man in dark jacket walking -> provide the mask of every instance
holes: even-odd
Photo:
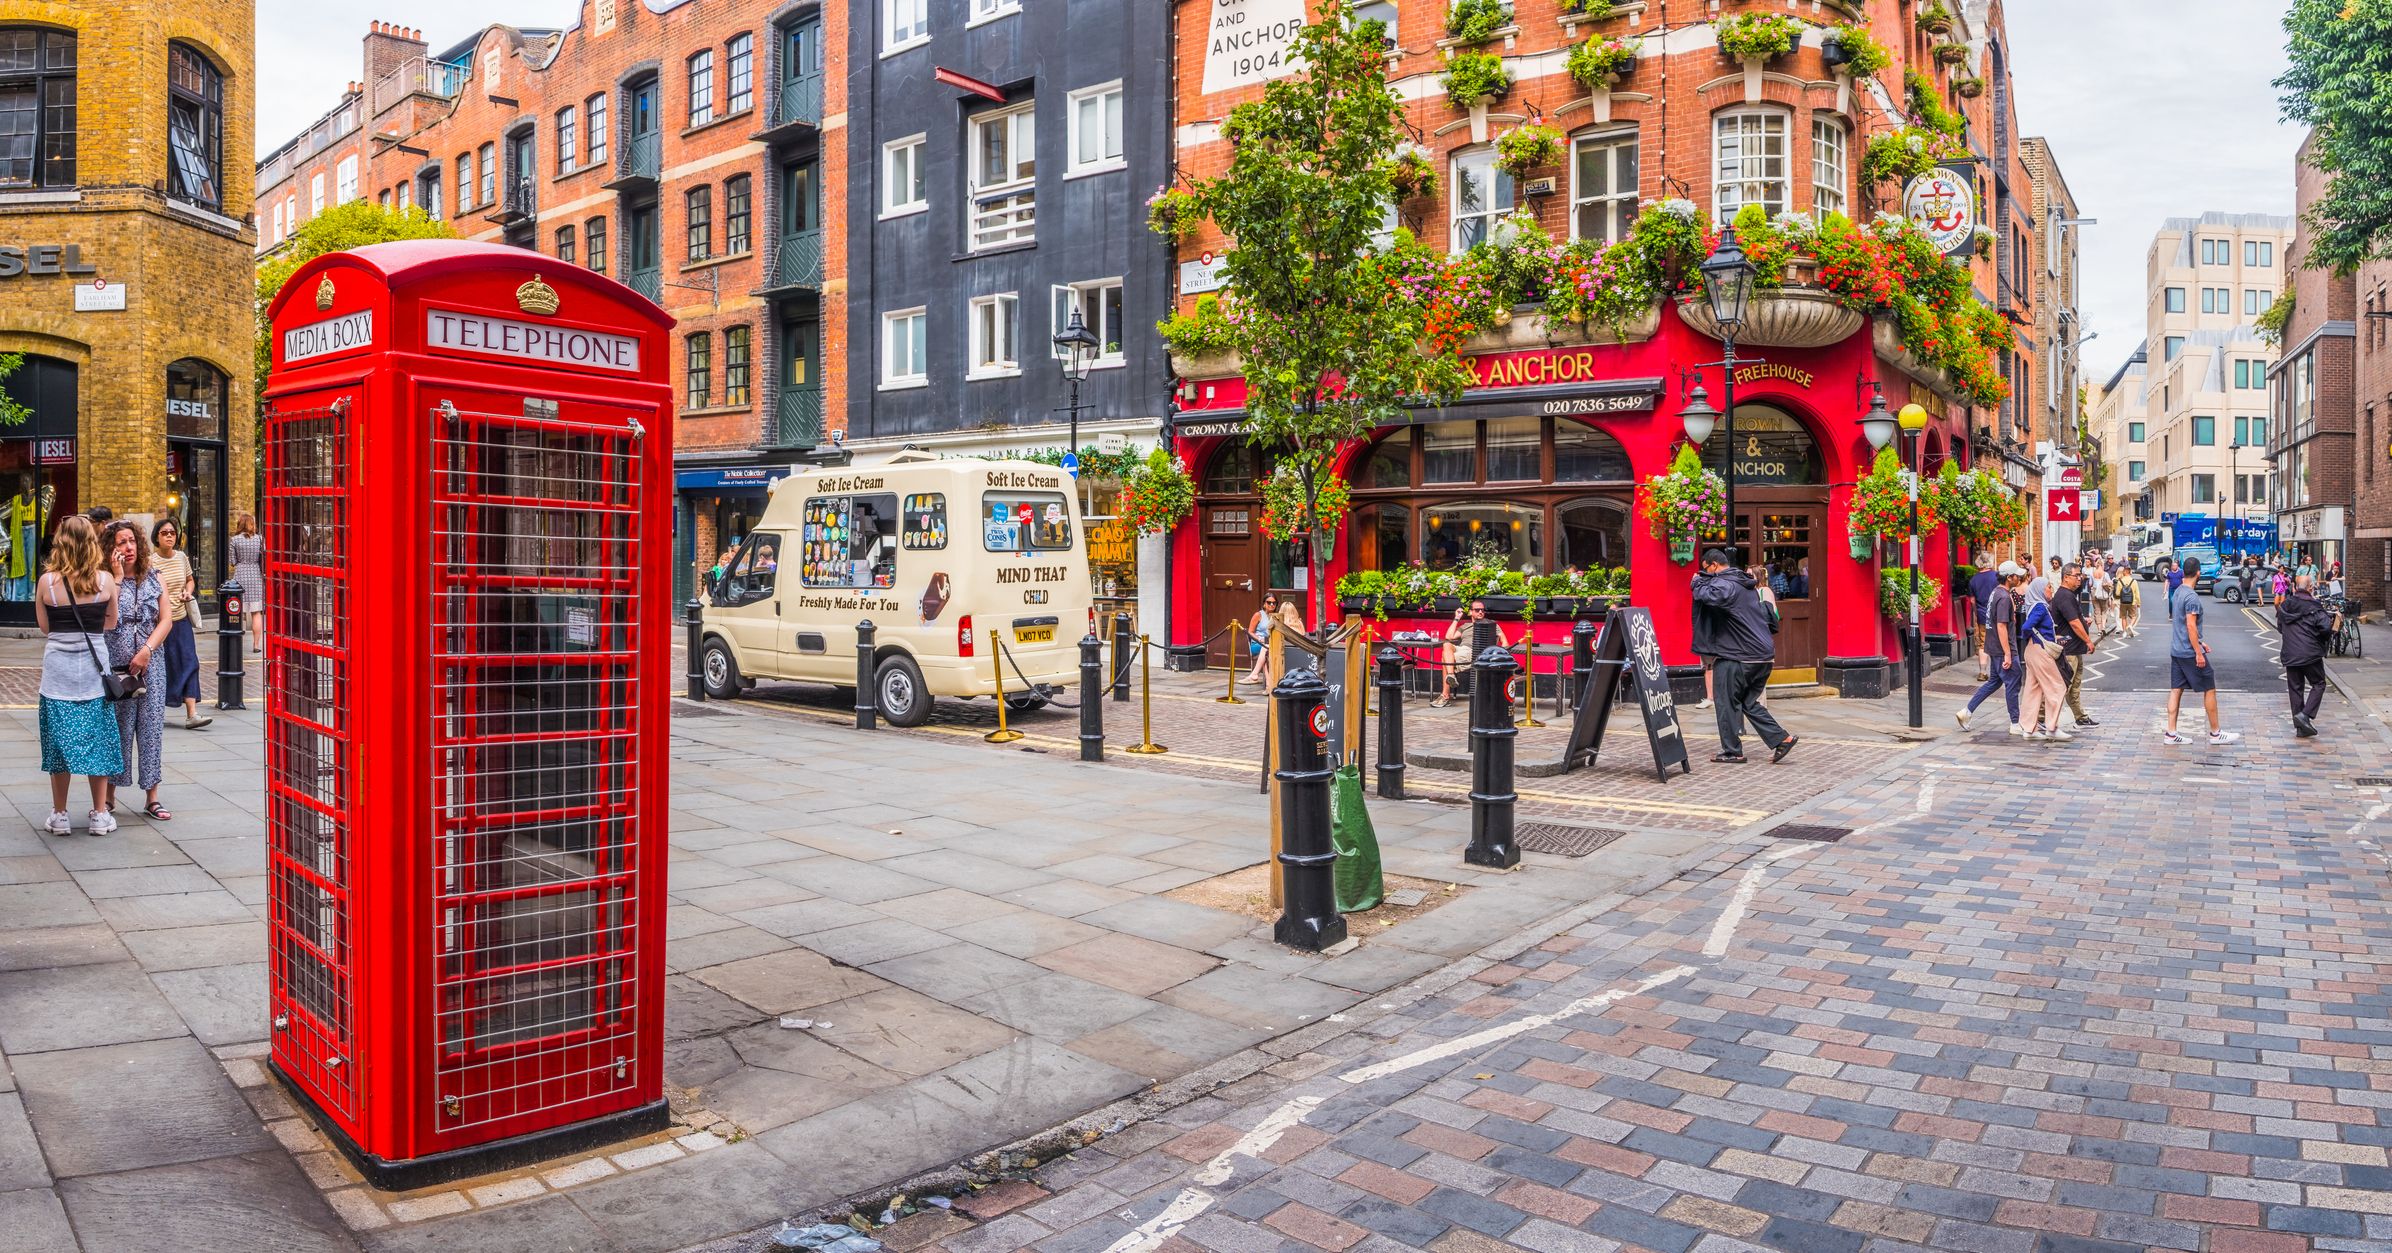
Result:
[[[1732,764],[1745,763],[1741,740],[1743,725],[1747,718],[1772,751],[1772,760],[1782,762],[1799,741],[1779,725],[1762,700],[1775,657],[1771,609],[1761,601],[1752,574],[1732,567],[1724,550],[1714,548],[1704,553],[1702,573],[1692,581],[1694,652],[1713,658],[1713,694],[1721,750],[1711,761]]]
[[[2285,668],[2293,722],[2297,737],[2308,738],[2318,734],[2314,724],[2326,683],[2323,661],[2329,642],[2339,625],[2336,615],[2315,599],[2311,576],[2298,576],[2290,594],[2278,605],[2277,626],[2281,642],[2280,659]]]

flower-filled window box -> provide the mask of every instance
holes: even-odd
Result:
[[[1500,55],[1491,51],[1469,50],[1452,54],[1442,81],[1450,103],[1457,108],[1466,110],[1502,97],[1511,90],[1513,80]]]
[[[1566,71],[1580,87],[1590,91],[1607,88],[1633,72],[1640,60],[1638,45],[1623,40],[1594,36],[1572,48],[1566,62]]]
[[[1491,41],[1516,30],[1511,0],[1454,0],[1447,17],[1448,44],[1459,46],[1473,46]]]
[[[1864,22],[1833,27],[1826,35],[1822,45],[1823,61],[1832,72],[1856,80],[1872,79],[1891,65],[1891,55],[1887,48],[1875,40]]]
[[[1713,25],[1718,45],[1728,59],[1740,62],[1766,62],[1788,54],[1800,41],[1803,24],[1794,18],[1780,14],[1744,13],[1720,19]]]

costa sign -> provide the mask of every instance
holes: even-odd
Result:
[[[1970,246],[1977,224],[1974,188],[1959,172],[1939,165],[1915,178],[1907,186],[1904,197],[1904,214],[1929,237],[1943,254],[1950,255]]]

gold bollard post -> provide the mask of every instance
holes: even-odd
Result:
[[[1141,680],[1143,707],[1143,738],[1140,744],[1129,747],[1125,751],[1132,754],[1153,755],[1167,753],[1167,748],[1154,744],[1152,736],[1151,659],[1151,651],[1148,635],[1139,635]]]
[[[1515,726],[1529,728],[1540,728],[1547,725],[1534,716],[1534,703],[1533,636],[1523,641],[1520,651],[1523,657],[1521,680],[1523,687],[1521,707],[1524,715],[1516,722]]]
[[[1228,639],[1227,690],[1224,696],[1216,699],[1216,703],[1236,705],[1246,703],[1234,693],[1240,668],[1239,656],[1235,649],[1241,624],[1234,619],[1227,625]]]
[[[988,634],[992,651],[992,663],[995,673],[998,729],[985,735],[984,741],[994,743],[1009,743],[1024,738],[1023,733],[1009,729],[1007,722],[1007,707],[1005,703],[1002,678],[1003,664],[1001,637],[997,628],[991,628]]]

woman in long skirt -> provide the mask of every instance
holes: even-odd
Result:
[[[240,584],[247,620],[250,653],[259,653],[262,648],[262,623],[265,610],[265,590],[262,570],[263,544],[254,516],[244,511],[238,518],[235,533],[229,543],[234,579]]]
[[[66,806],[71,775],[86,775],[90,788],[89,830],[94,836],[110,833],[118,825],[108,811],[107,782],[124,767],[117,721],[104,696],[105,632],[116,624],[116,581],[103,567],[96,530],[85,516],[69,515],[58,523],[46,571],[37,582],[36,622],[46,636],[39,701],[39,736],[43,771],[50,776],[52,808],[44,828],[54,835],[68,835],[72,829]]]
[[[199,715],[198,702],[201,694],[195,632],[198,587],[188,554],[179,551],[180,527],[170,518],[162,518],[153,526],[151,536],[154,549],[153,564],[165,593],[169,631],[165,643],[165,702],[181,702],[185,709],[184,730],[197,730],[210,724],[213,719]]]
[[[119,587],[117,623],[107,634],[109,663],[144,681],[144,694],[136,700],[117,702],[115,707],[125,759],[124,769],[112,779],[109,810],[114,811],[115,789],[135,786],[138,761],[138,783],[147,794],[143,812],[155,822],[171,821],[172,815],[160,801],[165,695],[158,668],[151,664],[161,651],[172,626],[163,614],[164,588],[148,561],[148,550],[135,523],[116,520],[103,529],[103,542]]]

